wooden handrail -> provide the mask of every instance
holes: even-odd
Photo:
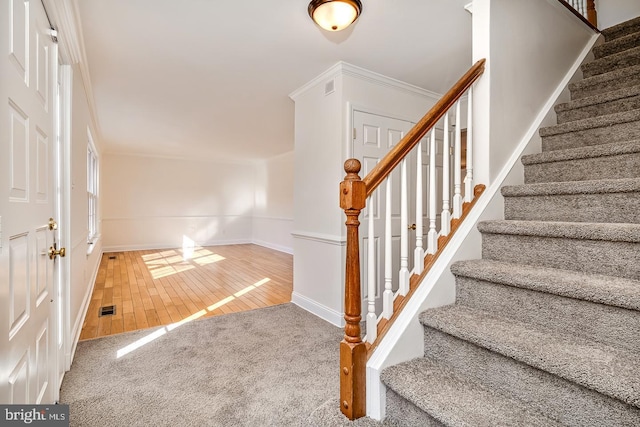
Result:
[[[597,14],[594,0],[587,0],[587,17],[584,16],[578,11],[566,0],[559,0],[559,2],[581,20],[594,31],[600,32],[597,27]]]
[[[367,198],[418,143],[465,93],[484,71],[486,59],[480,59],[469,70],[385,156],[371,172],[362,180],[359,175],[361,164],[357,159],[348,159],[344,165],[346,176],[340,187],[340,206],[345,211],[347,232],[346,250],[345,293],[345,322],[344,337],[340,344],[340,404],[342,413],[351,420],[366,416],[366,362],[369,345],[362,341],[360,324],[361,318],[361,293],[359,239],[359,215],[365,207]]]
[[[370,196],[373,192],[384,180],[401,161],[436,124],[444,115],[462,96],[465,92],[477,79],[484,71],[486,59],[481,59],[474,64],[458,81],[423,117],[385,156],[367,175],[363,180],[366,187],[366,197]]]

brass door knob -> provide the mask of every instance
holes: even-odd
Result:
[[[408,229],[412,230],[416,230],[416,225],[415,223],[409,226],[408,225]]]
[[[52,218],[49,218],[49,220],[48,224],[49,230],[57,230],[58,226],[56,221]]]
[[[64,247],[57,250],[55,244],[49,248],[48,253],[50,259],[54,259],[55,257],[56,256],[65,257],[66,253],[66,249]]]

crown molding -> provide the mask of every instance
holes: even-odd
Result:
[[[473,14],[473,2],[470,2],[464,6],[464,9],[467,11],[471,14]]]
[[[328,80],[342,75],[352,77],[374,84],[385,87],[390,87],[410,94],[433,99],[440,99],[442,95],[432,91],[392,78],[383,75],[343,61],[339,61],[328,69],[301,87],[290,93],[289,97],[295,101],[298,97],[317,85],[322,84]]]
[[[53,25],[58,32],[58,42],[60,49],[60,55],[64,64],[78,64],[88,103],[96,139],[101,140],[101,133],[91,81],[82,30],[79,8],[77,0],[43,0],[45,8],[51,19]]]

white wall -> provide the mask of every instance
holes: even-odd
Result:
[[[101,198],[103,209],[102,231],[105,251],[130,250],[146,248],[182,247],[185,238],[202,245],[249,243],[252,237],[252,215],[254,203],[255,169],[253,164],[233,164],[184,159],[173,159],[108,153],[103,156]]]
[[[636,0],[596,0],[596,8],[598,20],[598,28],[604,29],[636,17],[640,15],[640,1]]]
[[[69,291],[69,315],[71,340],[67,355],[69,361],[75,347],[75,342],[80,334],[85,313],[92,290],[100,259],[102,248],[102,240],[98,239],[91,253],[88,255],[88,208],[87,185],[87,163],[88,129],[92,131],[94,145],[98,153],[99,161],[102,161],[100,144],[93,126],[81,72],[78,66],[73,66],[72,74],[71,119],[70,139],[71,144],[70,157],[71,164],[70,177],[71,181],[70,196],[70,236],[68,249],[70,286]],[[98,217],[98,224],[100,229],[100,220],[102,215],[99,206]]]
[[[291,95],[295,102],[294,231],[294,283],[293,302],[337,325],[343,325],[345,243],[346,237],[345,216],[339,205],[339,184],[345,176],[343,163],[350,155],[351,149],[352,109],[390,115],[411,121],[418,121],[436,101],[436,95],[426,91],[345,63],[338,63]],[[325,85],[333,81],[334,91],[325,95]]]
[[[293,253],[293,238],[291,234],[293,226],[294,151],[266,160],[256,166],[255,203],[252,220],[253,228],[252,239],[253,243],[289,253]]]
[[[490,184],[502,169],[516,146],[527,131],[533,118],[537,116],[550,96],[589,40],[595,36],[593,31],[556,0],[546,0],[533,2],[529,0],[475,0],[473,4],[473,61],[489,57],[484,75],[476,85],[474,108],[474,134],[475,138],[474,157],[476,161],[475,176],[480,183]]]

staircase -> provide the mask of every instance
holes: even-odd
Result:
[[[386,425],[411,426],[640,426],[640,17],[603,31],[606,42],[593,49],[594,60],[582,66],[583,80],[569,85],[572,101],[556,106],[558,125],[541,129],[542,153],[524,156],[525,185],[503,187],[506,220],[486,221],[477,226],[483,237],[482,259],[457,262],[451,267],[456,279],[457,299],[454,305],[427,310],[419,317],[424,326],[425,356],[383,370],[382,379],[387,387]]]

